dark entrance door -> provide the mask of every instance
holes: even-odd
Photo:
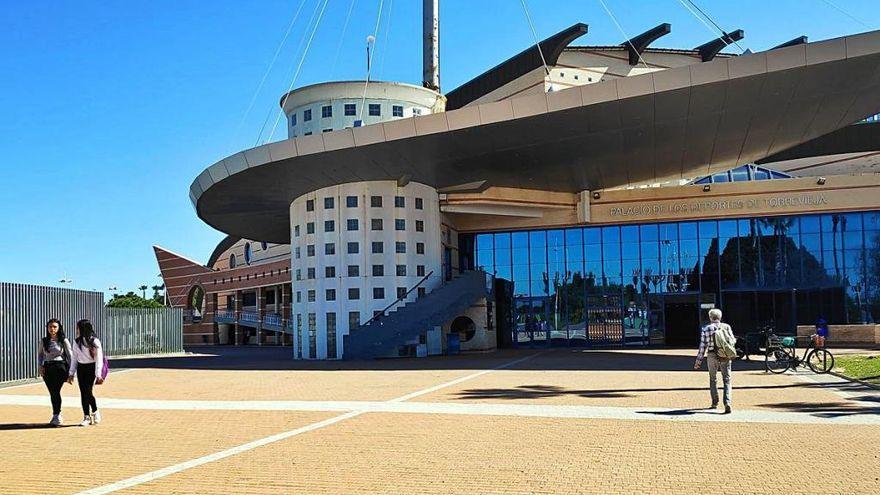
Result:
[[[513,303],[514,285],[512,281],[496,278],[494,283],[497,348],[507,348],[513,346],[513,332],[514,326]]]
[[[680,296],[667,296],[664,309],[665,327],[665,344],[673,346],[693,347],[699,345],[700,319],[700,307],[698,295],[682,295]]]

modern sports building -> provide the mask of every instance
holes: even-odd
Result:
[[[802,37],[767,51],[734,56],[721,50],[743,34],[739,31],[692,49],[662,49],[649,46],[671,28],[663,24],[618,46],[572,46],[588,27],[579,23],[514,56],[448,93],[439,92],[434,41],[427,44],[424,87],[389,82],[331,82],[300,88],[282,96],[280,104],[287,118],[288,139],[241,151],[206,168],[191,185],[190,196],[201,219],[229,235],[203,265],[157,247],[156,253],[172,304],[189,308],[188,343],[291,345],[295,359],[329,359],[428,354],[512,346],[692,345],[706,307],[720,307],[739,333],[770,323],[788,332],[822,317],[836,325],[869,325],[880,316],[880,126],[872,116],[880,112],[880,31],[811,43]]]

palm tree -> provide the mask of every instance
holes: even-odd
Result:
[[[142,298],[145,299],[146,299],[145,295],[145,291],[149,288],[148,287],[147,285],[142,285],[137,288],[142,291]]]

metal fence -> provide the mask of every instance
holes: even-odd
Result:
[[[108,355],[112,356],[179,352],[183,350],[183,337],[182,328],[184,315],[182,308],[164,308],[148,309],[126,308],[105,308],[104,313],[104,329],[102,342]]]
[[[154,309],[136,309],[104,308],[103,293],[32,285],[0,282],[0,383],[28,379],[37,376],[37,353],[40,340],[45,334],[45,322],[51,318],[59,318],[67,335],[71,340],[76,336],[75,322],[84,318],[90,319],[109,356],[117,355],[160,353],[182,351],[182,334],[183,314],[181,309],[162,308]]]

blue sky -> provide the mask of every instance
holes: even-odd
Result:
[[[264,120],[276,118],[278,97],[286,90],[302,54],[302,41],[312,28],[306,24],[323,0],[211,1],[60,1],[0,2],[0,170],[3,181],[0,265],[0,281],[56,285],[65,276],[75,288],[105,290],[113,285],[122,291],[160,283],[151,247],[154,243],[204,262],[223,235],[200,222],[188,199],[188,185],[205,167],[230,154],[254,145]],[[803,34],[817,40],[880,28],[880,13],[874,0],[743,0],[732,2],[696,1],[726,30],[745,29],[742,47],[760,51]],[[519,0],[441,0],[441,85],[447,91],[530,45],[533,39]],[[352,0],[329,0],[296,86],[333,79],[363,79],[365,67],[364,42],[374,29],[380,0],[355,0],[350,22],[342,37],[343,25]],[[419,83],[421,76],[420,0],[384,0],[374,63],[377,78]],[[672,33],[655,44],[664,47],[694,47],[714,35],[676,0],[604,0],[629,37],[665,21],[673,24]],[[624,38],[597,0],[529,0],[528,6],[539,37],[544,38],[576,22],[588,22],[591,31],[576,44],[619,44]],[[300,2],[304,5],[278,60],[249,113],[245,111]],[[280,139],[285,130],[282,124],[273,139]]]

